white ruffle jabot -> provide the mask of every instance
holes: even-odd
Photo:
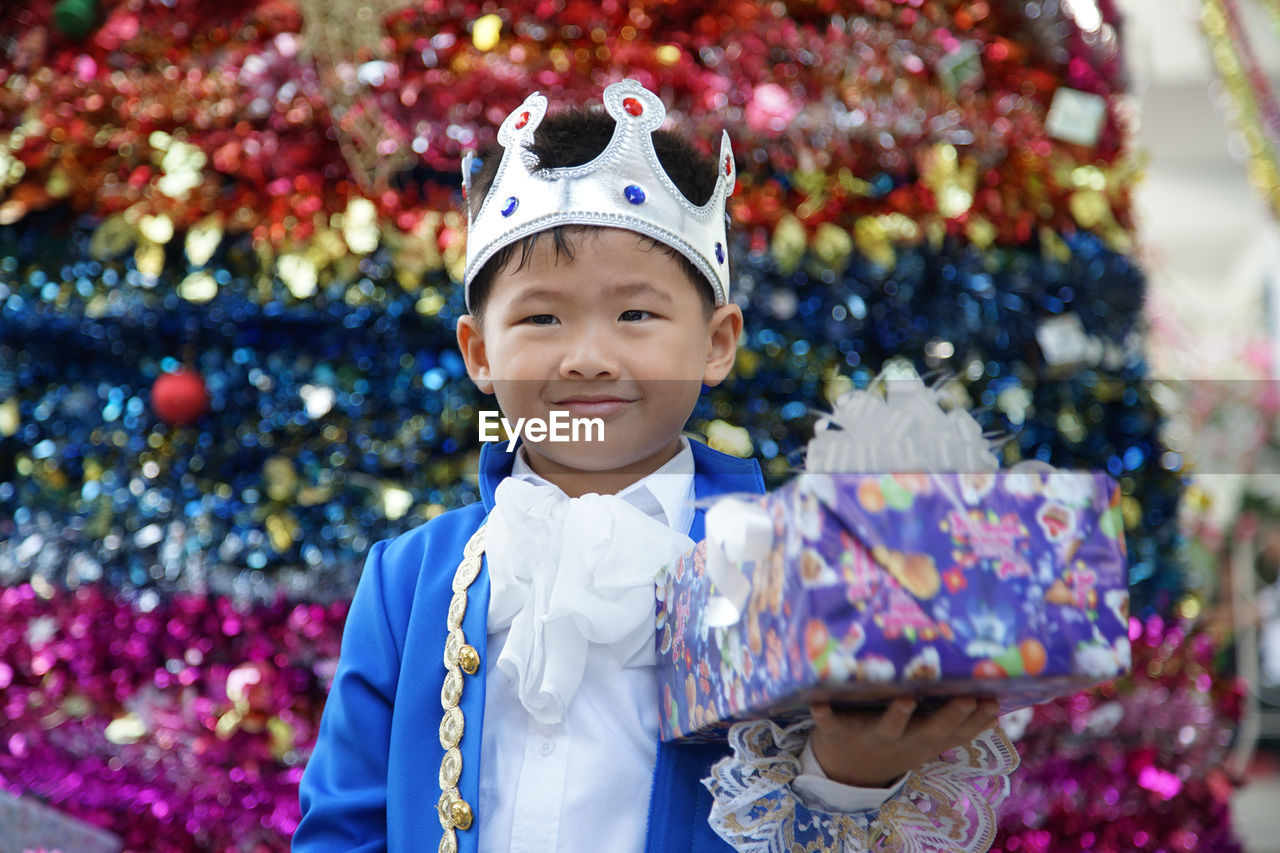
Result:
[[[715,832],[741,853],[792,853],[815,850],[844,851],[891,851],[895,853],[976,853],[989,850],[997,830],[996,810],[1009,793],[1009,775],[1019,765],[1018,753],[998,725],[978,736],[970,744],[942,753],[939,758],[910,773],[902,790],[877,810],[852,814],[828,813],[809,809],[797,799],[790,784],[800,771],[800,756],[813,721],[807,720],[784,729],[768,720],[734,724],[728,737],[734,754],[718,762],[703,783],[715,796],[709,820]]]
[[[559,722],[582,680],[589,642],[607,646],[625,666],[654,665],[654,585],[657,572],[695,543],[617,495],[588,494],[572,499],[554,485],[537,485],[508,476],[499,485],[489,523],[485,547],[491,585],[488,625],[490,632],[511,628],[495,666],[514,681],[521,702],[535,720],[548,724]]]

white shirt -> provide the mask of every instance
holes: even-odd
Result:
[[[480,853],[549,853],[595,853],[603,849],[623,853],[643,851],[659,729],[656,666],[624,666],[608,646],[589,644],[584,675],[559,724],[537,722],[521,703],[515,683],[495,667],[510,629],[489,633],[488,645],[478,813]],[[617,494],[652,517],[687,535],[694,517],[694,460],[686,438],[679,453],[664,466]],[[856,789],[826,779],[807,745],[801,757],[803,774],[793,782],[793,790],[808,805],[828,811],[850,812],[879,807],[896,789]],[[530,468],[520,447],[511,475],[536,485],[548,484]]]

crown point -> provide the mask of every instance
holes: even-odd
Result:
[[[634,117],[638,117],[643,114],[644,108],[641,102],[637,99],[633,97],[626,97],[622,103],[623,107],[628,114]]]
[[[725,254],[723,246],[720,242],[715,243],[715,252],[718,263],[723,264],[725,260]]]
[[[514,125],[515,130],[519,130],[527,125],[531,117],[530,112],[524,111],[519,116]]]
[[[627,186],[624,190],[624,195],[629,202],[634,205],[639,205],[644,203],[646,196],[642,188],[635,184]]]
[[[519,203],[517,197],[509,197],[501,211],[501,215],[504,217],[508,217],[512,215],[518,207]]]

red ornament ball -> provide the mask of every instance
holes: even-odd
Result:
[[[209,396],[205,383],[198,373],[184,369],[173,372],[161,375],[153,385],[151,395],[151,405],[157,416],[169,425],[189,424],[196,420],[209,409]]]

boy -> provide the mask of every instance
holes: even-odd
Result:
[[[463,162],[470,227],[465,282],[469,315],[458,320],[457,339],[471,377],[512,422],[550,421],[553,411],[604,423],[595,440],[484,444],[480,461],[481,504],[455,510],[373,549],[351,606],[339,667],[301,788],[303,815],[294,850],[638,851],[784,849],[801,842],[799,817],[809,806],[836,816],[823,829],[854,850],[867,836],[841,814],[877,809],[902,789],[906,773],[993,726],[994,704],[959,699],[926,719],[912,719],[913,703],[898,701],[882,714],[854,715],[814,706],[814,727],[788,731],[790,779],[745,771],[769,756],[727,753],[726,747],[659,744],[653,628],[655,572],[703,535],[703,513],[694,503],[723,492],[763,492],[759,466],[681,437],[702,386],[722,382],[732,367],[743,323],[740,308],[730,302],[724,205],[735,178],[727,134],[713,163],[673,133],[658,130],[666,111],[658,98],[631,80],[605,89],[606,114],[574,112],[546,117],[546,100],[535,94],[507,118],[478,176]],[[772,780],[771,798],[785,801],[774,821],[743,831],[752,812],[712,796],[735,771],[738,779]],[[719,760],[720,784],[703,784]]]

